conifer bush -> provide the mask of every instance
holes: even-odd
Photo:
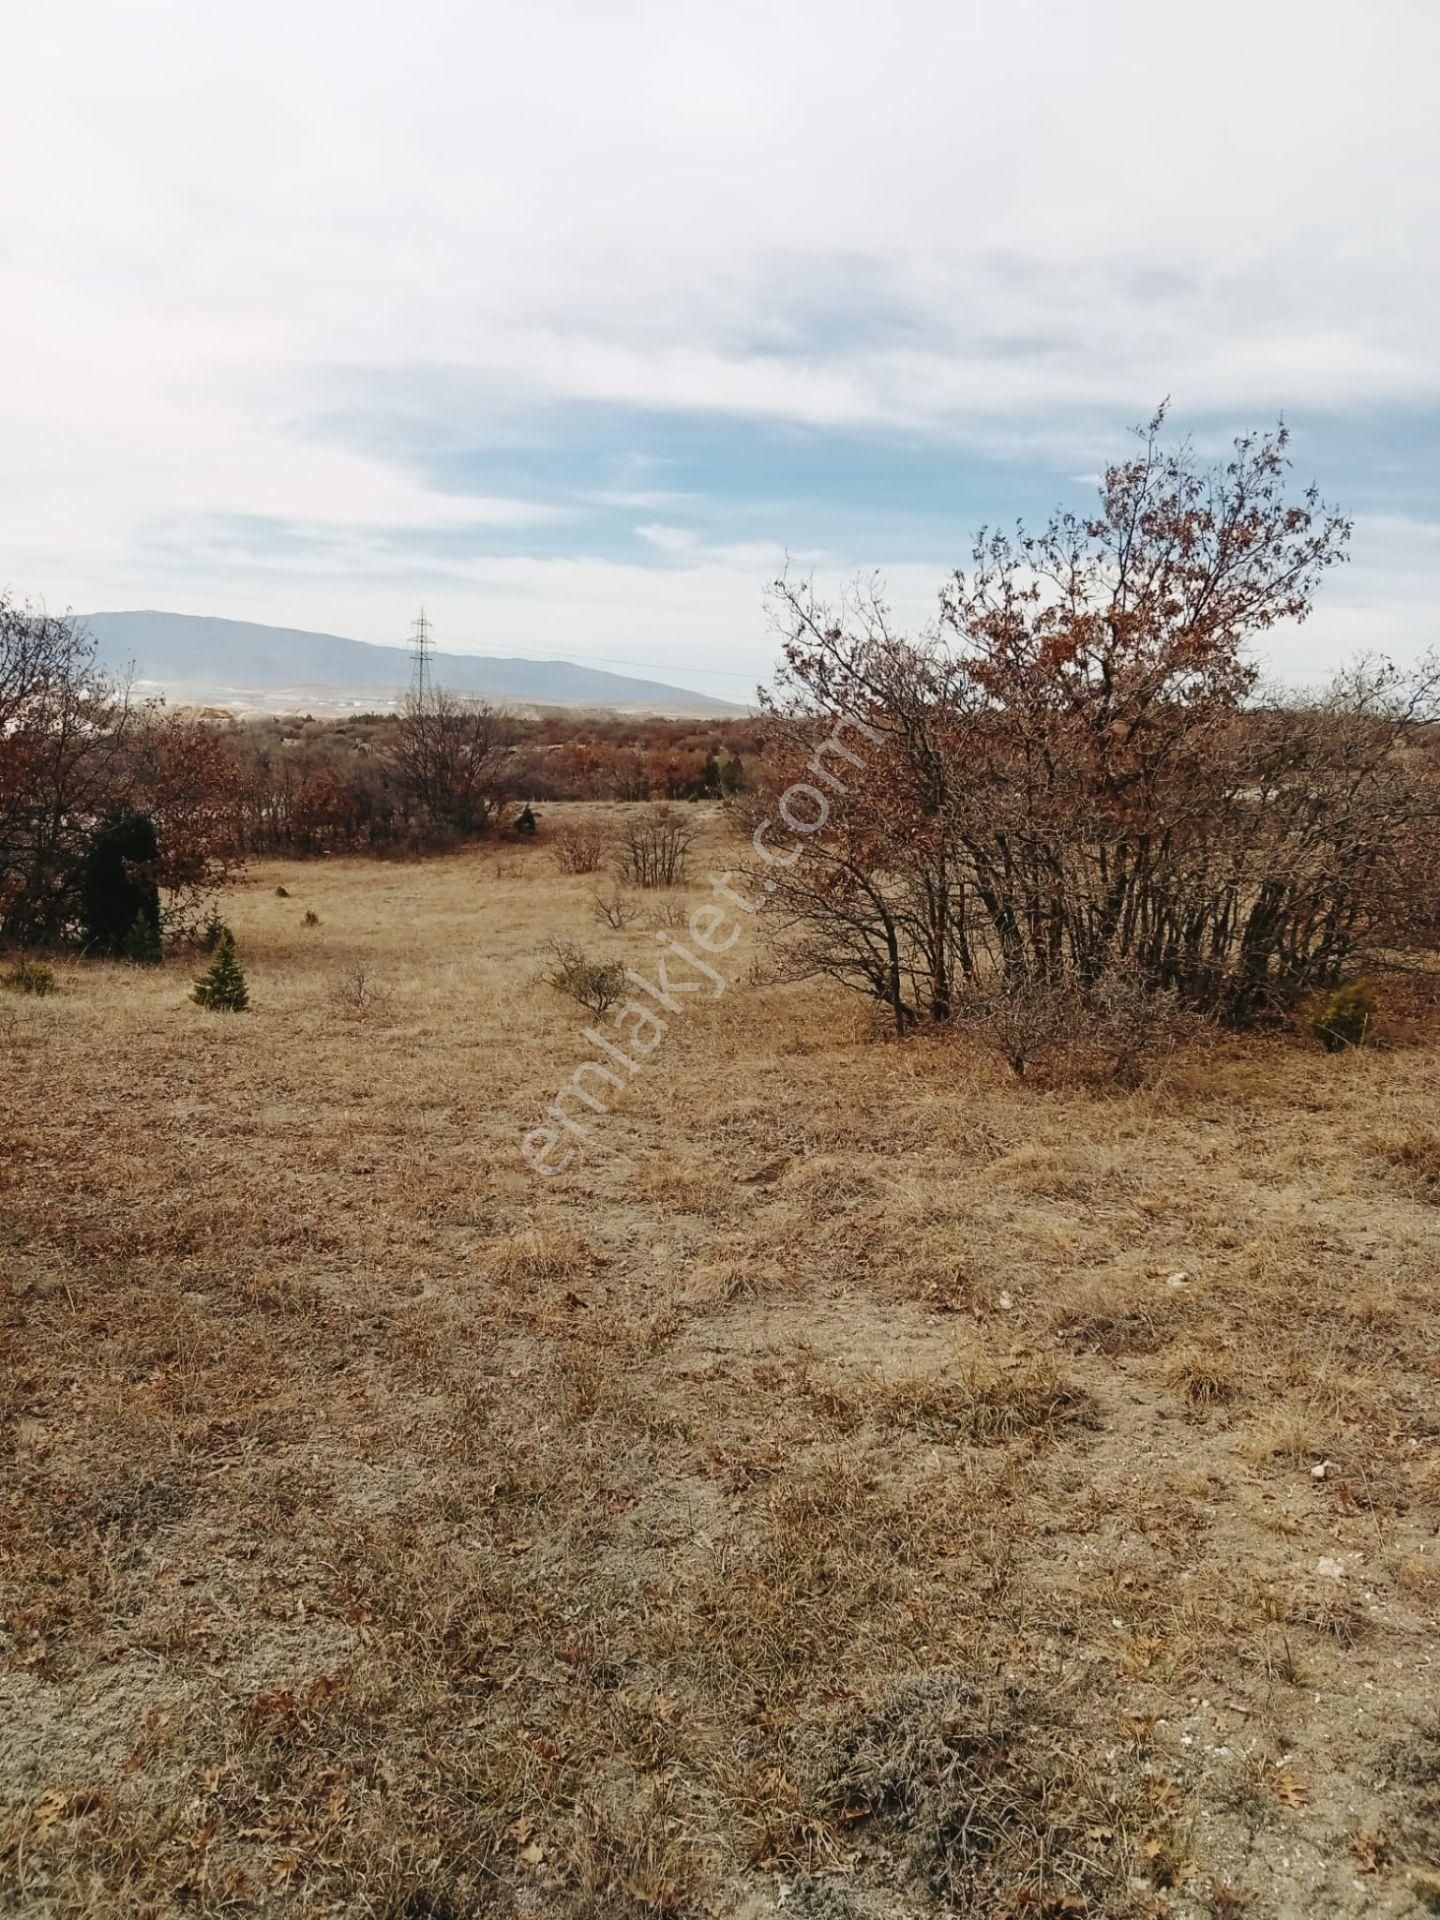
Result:
[[[53,970],[43,962],[31,959],[23,959],[0,980],[7,990],[39,996],[51,995],[56,989],[56,982]]]
[[[87,943],[96,952],[116,957],[130,955],[136,936],[137,921],[144,920],[153,932],[156,947],[159,941],[160,911],[159,892],[153,875],[159,849],[154,823],[147,814],[131,811],[111,814],[95,829],[82,864],[80,894],[80,912]]]
[[[1312,1002],[1310,1010],[1310,1027],[1327,1051],[1336,1052],[1363,1044],[1378,1014],[1378,1000],[1374,989],[1367,980],[1358,980],[1319,996]]]
[[[124,957],[136,965],[160,965],[163,960],[163,950],[158,919],[153,919],[142,909],[136,916],[125,943]]]
[[[192,998],[196,1004],[212,1010],[238,1012],[248,1009],[248,991],[243,971],[238,959],[233,935],[226,928],[217,943],[208,968],[195,982]]]

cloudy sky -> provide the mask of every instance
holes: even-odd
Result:
[[[1430,0],[1220,0],[1186,11],[1139,0],[662,1],[249,0],[242,7],[57,0],[8,14],[0,148],[0,583],[59,608],[169,607],[401,641],[422,598],[444,647],[628,664],[713,693],[742,697],[772,658],[762,591],[785,558],[831,585],[880,569],[903,615],[920,622],[977,524],[1084,501],[1097,470],[1163,395],[1202,447],[1284,414],[1299,472],[1358,516],[1353,560],[1308,628],[1275,641],[1273,663],[1308,678],[1360,645],[1413,655],[1440,633],[1440,139],[1435,111],[1440,11]]]

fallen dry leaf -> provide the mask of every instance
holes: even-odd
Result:
[[[1292,1808],[1300,1808],[1307,1804],[1309,1796],[1308,1788],[1287,1766],[1276,1769],[1272,1777],[1272,1784],[1277,1797],[1284,1804]]]

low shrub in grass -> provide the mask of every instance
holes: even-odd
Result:
[[[124,946],[124,957],[133,964],[151,966],[160,965],[164,959],[159,923],[143,910],[137,913]]]
[[[1362,1045],[1369,1035],[1378,1011],[1378,998],[1369,981],[1358,980],[1321,995],[1312,1002],[1309,1011],[1310,1029],[1328,1051],[1335,1052]]]
[[[48,995],[56,991],[56,979],[52,968],[39,960],[23,959],[0,978],[0,984],[10,991],[38,996]]]
[[[552,963],[543,976],[545,983],[574,999],[595,1016],[600,1017],[619,1001],[625,990],[625,968],[618,962],[605,962],[588,955],[576,944],[554,941],[551,945]]]

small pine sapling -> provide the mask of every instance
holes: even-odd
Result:
[[[243,971],[238,960],[233,936],[227,928],[220,937],[206,972],[196,980],[192,997],[196,1004],[212,1010],[238,1012],[248,1009],[248,991]]]
[[[142,908],[136,915],[124,945],[124,957],[134,964],[152,966],[163,962],[163,949],[158,921]]]

